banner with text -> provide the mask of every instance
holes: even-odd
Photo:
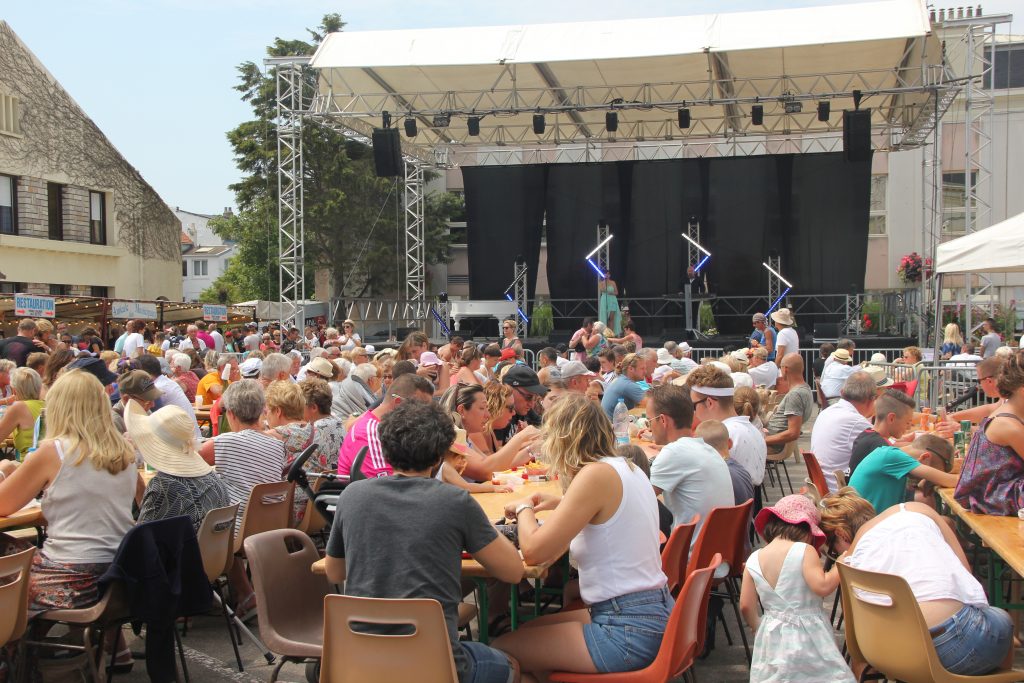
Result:
[[[20,317],[51,318],[55,318],[56,299],[51,297],[15,293],[15,308],[14,315]]]
[[[227,306],[223,305],[203,304],[203,319],[207,321],[222,322],[227,322]]]
[[[132,301],[115,301],[111,301],[111,317],[115,319],[137,319],[153,320],[157,319],[157,305],[154,303],[148,303]]]

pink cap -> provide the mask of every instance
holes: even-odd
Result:
[[[421,354],[419,361],[419,366],[439,366],[443,365],[443,361],[433,352],[427,351]]]

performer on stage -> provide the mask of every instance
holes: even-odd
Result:
[[[708,294],[708,288],[705,273],[696,271],[693,265],[690,265],[687,270],[687,274],[682,283],[682,288],[685,293],[686,284],[690,286],[692,323],[694,329],[700,329],[700,324],[699,315],[701,299]]]
[[[610,271],[605,273],[605,277],[598,280],[598,319],[602,322],[615,334],[611,336],[618,336],[622,333],[621,320],[621,315],[617,298],[618,291],[615,281],[610,279]]]

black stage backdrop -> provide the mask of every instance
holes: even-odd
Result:
[[[681,236],[691,215],[700,218],[702,241],[714,255],[706,267],[710,290],[722,296],[756,295],[767,291],[767,274],[761,265],[773,248],[781,254],[783,275],[795,284],[794,294],[837,294],[863,290],[867,245],[870,162],[847,162],[840,153],[658,161],[464,168],[471,298],[500,299],[512,279],[512,262],[521,253],[530,268],[530,294],[533,298],[542,222],[546,212],[548,253],[547,272],[552,299],[596,297],[596,276],[581,258],[594,247],[597,221],[607,220],[613,233],[611,270],[621,292],[632,297],[657,297],[678,292],[685,273],[686,243]],[[720,332],[746,332],[748,320],[720,321]]]

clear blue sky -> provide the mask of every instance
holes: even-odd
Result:
[[[602,0],[514,0],[506,3],[489,0],[427,0],[346,4],[321,0],[54,0],[27,2],[4,1],[0,14],[169,205],[203,213],[216,213],[235,202],[227,187],[239,177],[224,133],[249,117],[249,110],[232,88],[237,82],[235,67],[246,60],[261,62],[267,46],[275,37],[308,39],[305,28],[316,26],[324,14],[338,11],[348,23],[346,30],[369,30],[649,17],[830,4],[839,4],[838,0],[649,0],[629,2]],[[1024,0],[981,0],[986,14],[1009,10],[1024,19]]]

